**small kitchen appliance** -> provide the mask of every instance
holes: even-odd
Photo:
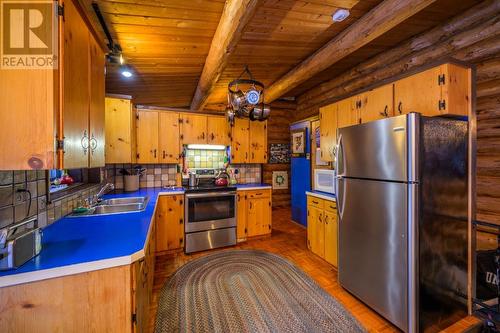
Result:
[[[34,217],[2,229],[0,229],[0,270],[6,270],[18,268],[41,252],[42,246],[42,232],[40,228],[36,227],[26,227],[30,224],[37,225],[37,218]]]
[[[332,194],[335,195],[335,170],[329,169],[314,169],[314,190]]]

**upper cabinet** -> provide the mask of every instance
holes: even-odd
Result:
[[[187,113],[181,115],[181,139],[183,144],[206,144],[208,139],[207,132],[207,115],[199,115]]]
[[[236,118],[231,131],[231,163],[236,163],[240,164],[247,163],[267,163],[267,121],[262,122],[256,121],[251,121],[248,119]]]
[[[325,161],[333,161],[333,154],[335,145],[337,141],[336,133],[337,131],[337,114],[338,104],[334,102],[333,104],[320,108],[319,113],[321,126],[320,127],[320,149],[321,159]]]
[[[361,123],[363,123],[394,116],[393,107],[393,84],[389,84],[366,92],[354,97],[355,108],[357,109],[359,119]]]
[[[249,163],[267,163],[267,121],[250,121],[250,125],[249,140],[250,143],[249,148],[249,154],[248,154],[250,158]]]
[[[225,117],[223,116],[207,116],[207,144],[214,144],[228,146],[230,145],[230,127]]]
[[[454,64],[444,64],[442,65],[408,77],[398,81],[394,84],[395,104],[395,115],[418,112],[428,116],[432,116],[449,114],[458,115],[468,115],[470,78],[468,69]]]
[[[105,54],[94,38],[90,38],[90,60],[91,64],[90,69],[90,78],[92,83],[90,87],[89,136],[90,136],[89,147],[90,145],[90,158],[89,167],[97,167],[105,165]]]
[[[170,163],[177,164],[180,158],[180,154],[179,121],[180,117],[178,113],[170,112],[159,112],[159,163]]]
[[[223,145],[227,146],[230,144],[229,135],[229,126],[224,116],[183,113],[181,116],[181,144],[204,144]]]
[[[426,116],[453,115],[468,115],[470,97],[468,92],[471,86],[470,69],[453,64],[444,64],[397,81],[362,93],[323,107],[319,111],[320,120],[321,152],[321,158],[325,161],[333,161],[333,152],[337,139],[337,130],[340,128],[413,112],[418,112]]]
[[[136,122],[137,130],[137,163],[158,163],[159,159],[159,111],[142,110],[138,110]]]
[[[105,159],[106,163],[136,163],[136,125],[135,123],[136,117],[132,107],[130,97],[105,97],[105,140],[106,144],[105,153]]]
[[[64,17],[59,16],[58,55],[58,69],[0,69],[0,87],[2,94],[0,101],[0,121],[4,124],[10,124],[2,129],[0,136],[0,148],[2,152],[0,159],[0,169],[9,170],[93,167],[104,165],[104,53],[76,5],[76,1],[65,0],[58,3],[64,6]]]

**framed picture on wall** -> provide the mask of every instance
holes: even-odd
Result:
[[[291,133],[291,153],[292,157],[304,157],[306,154],[306,128],[301,128],[303,129],[292,130]]]
[[[273,189],[288,189],[288,172],[286,171],[273,171],[272,176],[272,185]]]

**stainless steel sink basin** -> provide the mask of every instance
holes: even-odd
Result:
[[[138,212],[143,211],[146,207],[150,197],[140,197],[118,198],[109,199],[101,201],[98,205],[90,209],[86,212],[82,213],[72,213],[69,217],[93,216],[104,215],[108,215],[125,213]]]
[[[147,202],[148,198],[149,197],[128,197],[126,198],[118,198],[108,199],[101,201],[100,205],[119,205],[138,204],[143,204]]]

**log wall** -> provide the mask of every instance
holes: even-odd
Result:
[[[320,107],[354,94],[370,86],[434,62],[448,58],[452,58],[475,65],[477,70],[475,89],[477,93],[476,109],[478,118],[477,147],[477,219],[500,224],[500,1],[487,0],[433,29],[414,37],[398,46],[374,57],[329,81],[299,96],[294,121],[317,114]]]
[[[282,102],[278,101],[271,104],[271,115],[268,121],[268,144],[275,143],[288,143],[290,139],[290,132],[289,128],[292,116],[296,109],[295,103],[289,102]],[[283,207],[290,206],[290,164],[263,164],[262,168],[263,174],[263,182],[272,184],[272,171],[288,171],[289,183],[288,189],[284,190],[273,190],[272,195],[273,207]]]

